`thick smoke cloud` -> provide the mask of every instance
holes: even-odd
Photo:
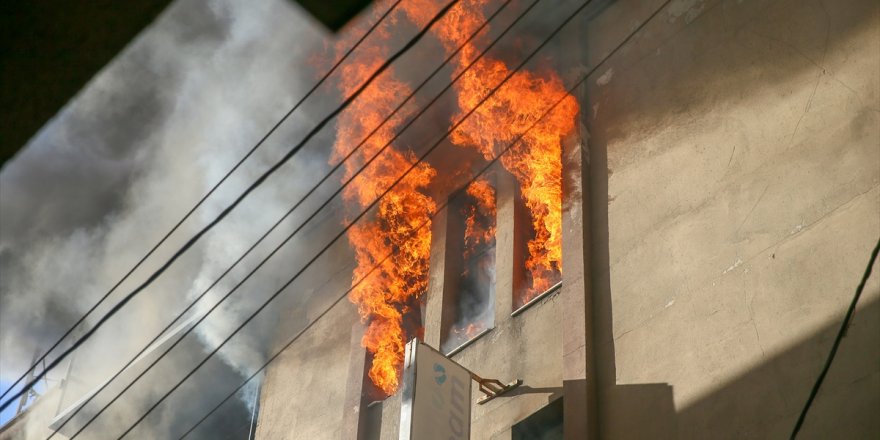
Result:
[[[36,352],[45,349],[116,281],[185,213],[316,80],[308,60],[329,36],[288,1],[178,0],[84,88],[0,173],[0,377],[5,383],[18,377]],[[131,303],[76,355],[72,372],[82,393],[97,386],[156,334],[191,298],[200,293],[326,171],[326,151],[319,144],[280,171],[154,285]],[[134,287],[201,225],[214,218],[241,190],[272,163],[313,123],[310,114],[323,114],[327,103],[319,99],[299,112],[229,180],[147,265],[111,297],[110,304]],[[198,340],[211,349],[301,264],[308,242],[295,240],[198,330]],[[219,354],[232,370],[249,373],[260,364],[272,335],[273,317],[266,313]],[[197,307],[202,313],[246,273],[239,268]],[[248,270],[299,221],[294,220],[272,237],[244,265]],[[162,413],[147,437],[162,438],[175,422]],[[65,396],[65,406],[83,395]],[[126,402],[133,409],[143,408],[142,402]]]

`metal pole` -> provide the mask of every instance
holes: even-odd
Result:
[[[250,440],[254,438],[254,429],[256,417],[260,385],[258,384],[254,386],[252,408],[252,412],[250,424],[249,431],[247,439]]]
[[[16,415],[20,414],[23,410],[30,396],[28,392],[30,390],[24,390],[19,400],[18,407],[16,411]],[[33,380],[36,367],[32,368],[34,369],[29,370],[27,377],[24,383],[28,383]],[[32,362],[29,364],[31,365],[35,364],[39,358],[39,351],[35,350]]]

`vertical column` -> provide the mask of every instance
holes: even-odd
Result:
[[[521,285],[518,281],[523,272],[521,265],[522,261],[523,247],[516,245],[523,235],[521,222],[516,220],[521,216],[518,200],[518,184],[511,174],[496,167],[497,180],[496,187],[496,232],[495,267],[496,275],[495,298],[495,326],[499,326],[503,322],[510,319],[510,315],[513,310],[513,298],[515,289]]]
[[[450,206],[447,206],[434,217],[432,224],[432,238],[428,287],[423,326],[425,327],[424,342],[433,347],[439,349],[442,337],[448,329],[453,313],[452,295],[446,294],[450,284],[450,271],[446,267],[454,267],[453,262],[449,261],[450,256],[447,247],[449,235],[448,231]]]
[[[360,341],[364,331],[364,327],[359,321],[352,326],[351,333],[349,365],[346,386],[342,424],[340,431],[342,438],[348,440],[365,440],[365,409],[363,396],[364,392],[363,388],[366,369],[367,352],[361,345]]]
[[[381,423],[381,428],[379,436],[380,440],[393,440],[399,438],[399,431],[401,412],[401,392],[387,398],[382,404]]]
[[[585,143],[586,131],[583,127],[563,141],[563,195],[562,228],[563,279],[560,296],[562,303],[564,419],[564,439],[597,439],[595,375],[592,351],[591,306],[589,249],[590,245],[589,216],[585,215],[584,207],[589,206],[588,189],[585,185],[584,175],[588,167],[588,151]]]

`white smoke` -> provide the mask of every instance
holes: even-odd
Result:
[[[35,352],[46,349],[147,251],[262,135],[317,80],[307,61],[329,35],[285,0],[178,0],[87,85],[0,173],[0,379],[5,385],[23,372]],[[313,142],[311,152],[305,150],[261,187],[169,271],[114,318],[76,356],[73,372],[82,392],[94,388],[132,356],[190,300],[200,293],[301,196],[326,170],[326,150]],[[306,105],[257,152],[156,255],[112,296],[109,305],[136,286],[195,231],[210,220],[300,137],[324,104]],[[196,330],[207,349],[214,347],[301,265],[304,239],[295,240]],[[233,368],[248,375],[261,364],[271,337],[272,316],[265,312],[219,354]],[[202,314],[247,273],[240,267],[196,307]],[[248,270],[299,222],[290,220],[243,264]],[[35,436],[45,432],[46,420],[39,420],[31,431]],[[159,424],[150,435],[165,437]],[[82,396],[65,396],[65,405]]]

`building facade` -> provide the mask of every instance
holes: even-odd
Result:
[[[562,272],[550,287],[523,301],[526,251],[532,232],[516,178],[499,167],[493,173],[492,241],[472,253],[464,249],[466,212],[475,202],[460,193],[442,196],[450,203],[432,219],[428,286],[411,318],[419,323],[422,340],[475,373],[504,382],[521,378],[524,385],[481,406],[474,386],[470,430],[472,439],[787,439],[824,361],[880,231],[880,6],[874,0],[606,0],[589,7],[553,51],[553,56],[571,58],[560,74],[567,83],[599,66],[574,93],[581,108],[573,131],[562,136]],[[307,321],[315,324],[270,364],[261,380],[258,406],[234,398],[190,438],[323,439],[399,439],[400,394],[383,395],[368,378],[372,355],[361,344],[366,327],[353,304],[342,300],[324,314],[331,298],[351,285],[351,253],[334,252],[321,262],[326,271],[311,290],[291,297],[279,320],[276,350]],[[880,427],[880,278],[877,267],[798,439],[877,438]],[[0,429],[0,440],[45,438],[74,412],[108,373],[72,360],[74,366],[59,386]],[[242,374],[215,358],[198,381],[189,383],[155,416],[171,428],[153,431],[146,422],[140,437],[184,432],[242,380]],[[151,374],[168,387],[209,350],[195,340],[184,343],[183,357]],[[143,408],[116,407],[83,438],[115,438]],[[104,402],[90,403],[57,437],[72,435]],[[318,225],[316,235],[333,235],[340,224],[330,220]],[[152,398],[157,394],[145,385],[131,401]],[[144,366],[142,362],[122,377],[128,380]],[[541,7],[553,14],[551,1]]]
[[[872,1],[674,1],[607,1],[582,20],[576,48],[586,68],[603,64],[576,93],[581,105],[578,128],[563,140],[563,269],[560,284],[523,307],[514,301],[522,271],[522,245],[528,235],[513,177],[499,171],[494,178],[497,200],[491,325],[462,344],[448,344],[449,330],[457,321],[461,284],[460,214],[450,207],[434,217],[428,289],[421,310],[425,342],[480,375],[501,380],[524,379],[524,386],[471,411],[471,435],[476,439],[563,438],[787,438],[827,355],[834,335],[880,231],[880,8]],[[260,439],[305,438],[397,439],[401,397],[378,398],[365,375],[371,358],[359,344],[364,330],[351,303],[341,302],[271,364],[263,383],[256,436]],[[800,438],[870,438],[880,432],[876,414],[880,409],[880,284],[874,276],[868,286],[833,367],[807,419]],[[296,313],[315,318],[324,305],[306,304]],[[601,61],[642,22],[647,24],[607,60]]]

